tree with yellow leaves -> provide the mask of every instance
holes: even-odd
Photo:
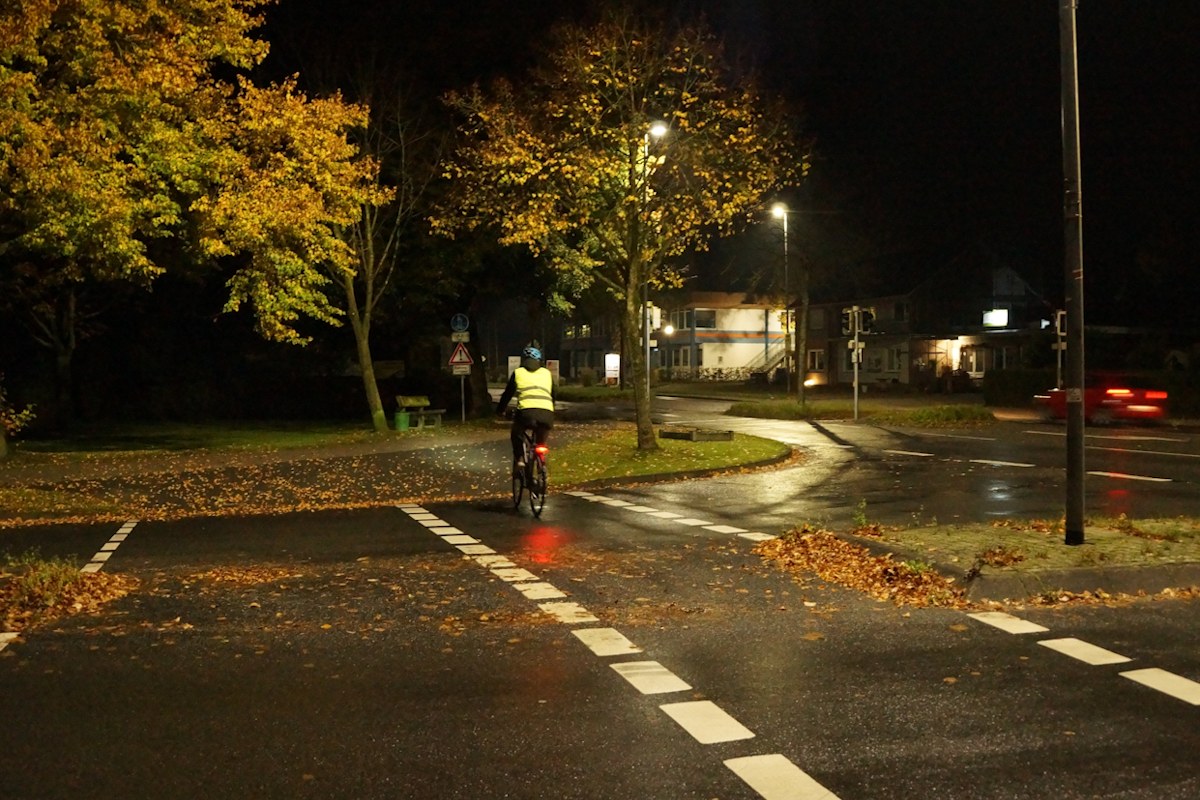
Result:
[[[599,283],[622,311],[622,353],[636,377],[648,370],[639,340],[641,297],[646,288],[677,284],[672,258],[705,248],[711,238],[732,233],[761,211],[765,196],[801,181],[807,169],[807,152],[792,118],[779,103],[764,97],[749,79],[731,74],[719,42],[702,23],[670,27],[658,20],[618,9],[592,27],[561,27],[546,64],[519,88],[502,81],[489,88],[452,94],[448,101],[464,115],[463,144],[447,169],[453,195],[432,221],[435,229],[450,236],[481,227],[494,232],[501,243],[529,247],[573,294]],[[647,381],[634,380],[639,449],[656,449]]]
[[[366,110],[335,97],[313,99],[298,91],[294,82],[258,88],[243,76],[266,56],[267,45],[251,35],[268,0],[27,0],[0,6],[0,286],[22,285],[27,291],[2,293],[52,341],[59,364],[69,364],[76,339],[80,288],[112,281],[147,286],[167,269],[203,267],[230,270],[228,311],[251,304],[260,332],[271,340],[305,343],[295,324],[302,316],[337,323],[341,314],[325,294],[335,276],[354,271],[353,256],[334,230],[357,219],[362,204],[380,200],[372,180],[378,165],[361,157],[347,139],[349,131],[366,123]]]

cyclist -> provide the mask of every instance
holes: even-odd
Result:
[[[510,434],[515,469],[524,468],[522,438],[524,429],[533,429],[536,445],[544,445],[554,422],[554,387],[551,373],[542,363],[542,352],[536,344],[531,344],[523,349],[521,365],[512,373],[496,408],[496,415],[502,415],[512,398],[516,396],[516,408]]]

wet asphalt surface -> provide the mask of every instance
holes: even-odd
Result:
[[[0,796],[16,798],[100,797],[573,798],[1193,798],[1199,795],[1197,706],[1124,678],[1122,672],[1155,667],[1200,681],[1195,605],[1182,602],[1013,611],[1048,631],[1013,635],[957,611],[896,608],[764,563],[741,533],[777,533],[809,515],[848,520],[868,486],[907,480],[881,448],[835,430],[842,442],[809,445],[810,458],[781,470],[658,485],[594,488],[584,496],[553,494],[540,521],[504,500],[425,502],[416,507],[135,524],[103,568],[138,579],[138,589],[96,614],[78,615],[29,633],[0,651]],[[908,457],[927,472],[910,480],[924,495],[876,489],[867,506],[881,514],[978,514],[1051,502],[1056,488],[1015,468],[1013,478],[966,461],[944,498],[930,486],[931,458]],[[111,539],[117,526],[61,526],[3,532],[0,541],[9,552],[36,538],[44,554],[91,555]],[[1074,637],[1132,659],[1121,664],[1087,665],[1038,642]],[[646,695],[613,667],[642,662],[639,674],[665,674],[685,683]],[[609,653],[587,646],[580,632],[612,629],[635,651]],[[1154,487],[1126,502],[1187,503],[1185,489]],[[777,782],[751,786],[733,767],[770,767]],[[584,620],[541,608],[544,603],[575,603]],[[938,452],[943,472],[953,468],[957,442]],[[701,723],[675,721],[687,712],[707,714]],[[1005,492],[978,491],[1006,479]]]

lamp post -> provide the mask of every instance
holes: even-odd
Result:
[[[790,382],[795,372],[798,398],[802,399],[803,375],[799,373],[799,353],[793,359],[792,338],[792,323],[791,298],[789,284],[789,273],[788,216],[790,212],[785,203],[775,203],[771,209],[772,215],[781,221],[783,239],[785,318],[784,322],[785,332],[785,365],[787,369],[789,382],[788,393],[790,394]]]
[[[644,352],[644,364],[647,401],[649,405],[651,397],[650,344],[650,310],[648,293],[650,278],[648,273],[644,275],[642,305],[642,317]],[[660,121],[652,124],[644,135],[643,144],[643,152],[642,201],[642,210],[645,212],[649,197],[648,189],[650,150],[651,138],[660,138],[665,135],[668,129],[666,124]]]

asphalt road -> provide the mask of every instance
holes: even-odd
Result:
[[[1028,463],[1054,454],[1053,438],[1018,427],[993,441],[846,426],[791,424],[775,433],[804,440],[805,463],[774,472],[551,496],[541,521],[497,501],[166,523],[6,531],[1,546],[13,550],[36,538],[47,553],[110,553],[102,569],[138,577],[140,588],[98,614],[77,616],[8,644],[0,653],[0,796],[15,798],[786,798],[790,800],[904,798],[1192,798],[1200,796],[1196,606],[1181,602],[1013,611],[1026,628],[957,611],[902,609],[777,569],[753,554],[755,534],[774,534],[807,515],[850,516],[864,496],[869,514],[974,516],[1054,502],[1053,463],[1025,467],[973,461]],[[1126,474],[1178,467],[1169,484],[1120,478],[1137,503],[1186,505],[1193,459],[1142,454]],[[1089,499],[1101,503],[1109,489],[1089,477]],[[1165,443],[1120,444],[1170,452]]]

